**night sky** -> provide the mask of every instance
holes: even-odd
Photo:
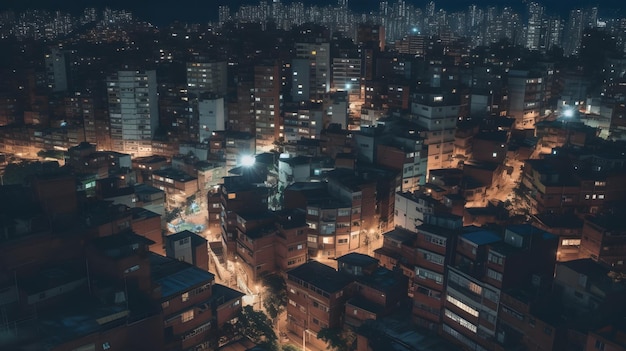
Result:
[[[194,22],[206,22],[217,19],[217,6],[224,4],[229,4],[233,10],[244,4],[258,4],[259,0],[182,0],[176,1],[154,0],[64,0],[57,1],[46,0],[0,0],[0,11],[10,9],[21,11],[30,8],[41,8],[51,10],[62,10],[77,13],[85,7],[96,7],[101,8],[106,6],[118,9],[129,9],[140,18],[159,24],[165,24],[175,20]],[[617,10],[624,14],[624,0],[568,0],[566,7],[563,0],[544,0],[539,2],[544,4],[547,8],[549,13],[558,14],[566,17],[568,9],[575,7],[583,7],[599,5],[601,14],[614,16]],[[509,5],[520,11],[524,8],[522,0],[440,0],[436,1],[437,7],[452,11],[466,8],[469,4],[475,4],[481,7],[494,4],[499,7]],[[350,0],[351,9],[360,12],[378,9],[379,0]],[[335,5],[337,0],[301,0],[307,5]],[[405,0],[410,3],[422,8],[429,1],[423,0]],[[283,4],[293,2],[288,0],[282,0]],[[388,0],[390,4],[397,0]],[[267,0],[270,4],[272,0]]]

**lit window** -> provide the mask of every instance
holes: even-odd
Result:
[[[192,310],[188,310],[190,311],[183,312],[183,313],[181,316],[181,320],[183,323],[187,322],[191,320],[193,320],[194,316],[194,311]]]

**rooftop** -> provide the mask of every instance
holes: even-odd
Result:
[[[220,284],[214,284],[212,287],[211,304],[215,307],[219,306],[228,302],[236,299],[245,296],[245,294],[241,292]]]
[[[156,187],[144,183],[140,183],[134,185],[135,194],[143,194],[147,195],[152,194],[163,193],[164,191]]]
[[[137,219],[144,218],[144,219],[149,218],[160,217],[160,215],[159,214],[146,209],[141,207],[135,207],[130,209],[133,217],[133,219]]]
[[[194,233],[188,230],[183,230],[183,231],[172,234],[165,237],[166,242],[167,241],[176,241],[181,240],[187,238],[191,238],[191,243],[192,247],[196,247],[200,245],[208,243],[207,242],[207,240],[201,236]]]
[[[503,239],[499,235],[491,231],[487,230],[480,230],[460,235],[462,238],[479,246],[495,243],[500,241]]]
[[[409,244],[413,242],[416,238],[417,234],[411,231],[397,227],[394,229],[384,234],[384,238],[388,238],[392,240],[402,242],[400,243],[405,243]]]
[[[382,313],[384,310],[384,306],[375,303],[363,298],[359,296],[354,297],[349,299],[346,303],[346,305],[351,305],[369,312],[376,314]]]
[[[182,182],[187,182],[196,180],[197,178],[193,177],[189,175],[183,171],[177,169],[171,168],[166,168],[168,169],[163,169],[154,171],[153,174],[157,176],[161,176],[162,177],[171,179]]]
[[[287,272],[287,277],[292,281],[292,277],[300,280],[304,283],[318,288],[327,293],[334,293],[343,289],[352,282],[352,279],[340,273],[331,267],[323,264],[317,261],[312,260],[302,265]]]
[[[214,275],[210,273],[185,262],[151,253],[150,258],[151,275],[153,280],[161,286],[161,295],[164,300],[181,293],[188,291],[197,286],[207,284],[212,284],[214,281]]]
[[[302,156],[295,156],[297,157],[285,158],[281,158],[279,159],[280,161],[288,164],[289,166],[294,167],[300,165],[304,165],[309,164],[311,163],[311,159],[310,157]]]
[[[370,274],[356,276],[356,281],[360,283],[368,286],[376,290],[385,292],[399,286],[405,281],[406,281],[406,277],[402,275],[396,274],[392,271],[386,268],[382,267],[378,267]]]
[[[372,265],[377,264],[379,260],[368,255],[357,253],[349,253],[335,259],[341,263],[347,264],[353,266],[358,266],[363,267]]]
[[[103,252],[108,257],[117,259],[135,255],[138,248],[144,246],[148,246],[154,244],[155,242],[147,238],[134,233],[132,230],[128,230],[121,233],[93,239],[92,244],[95,248]]]

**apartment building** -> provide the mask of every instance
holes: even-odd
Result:
[[[322,349],[326,348],[326,344],[317,338],[317,333],[323,328],[339,328],[342,324],[342,318],[345,307],[345,302],[351,294],[352,280],[349,276],[339,272],[332,268],[316,261],[310,261],[300,266],[286,272],[287,295],[288,299],[287,312],[287,330],[305,339],[306,343]]]
[[[498,315],[503,291],[529,285],[533,281],[551,279],[556,258],[555,254],[558,242],[554,236],[530,225],[507,226],[503,234],[475,227],[466,227],[458,239],[455,255],[454,264],[450,265],[447,272],[445,286],[445,301],[443,315],[442,334],[469,349],[478,350],[493,350],[499,324]]]

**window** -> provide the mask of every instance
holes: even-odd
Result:
[[[348,216],[350,216],[351,212],[351,209],[339,209],[337,215],[341,217]]]
[[[316,209],[309,208],[308,210],[307,208],[307,213],[308,215],[317,216],[319,215],[319,211]]]
[[[338,239],[337,243],[340,244],[346,244],[348,243],[348,239]]]
[[[496,280],[501,282],[502,280],[502,274],[498,272],[491,269],[487,269],[487,274],[489,278]]]
[[[466,304],[459,300],[449,295],[447,297],[446,295],[446,300],[455,306],[471,315],[475,317],[478,317],[479,313],[479,311]]]
[[[166,301],[162,302],[162,309],[165,309],[169,307],[169,301]]]
[[[184,292],[181,296],[182,302],[185,302],[189,300],[189,294],[187,291],[185,294]]]
[[[489,300],[494,302],[497,303],[499,302],[499,297],[498,293],[488,289],[484,289],[484,297]]]
[[[442,284],[443,282],[443,275],[436,273],[426,269],[420,268],[416,268],[415,274],[422,279],[428,279],[433,280],[438,284]]]
[[[445,311],[445,316],[451,319],[467,329],[473,332],[474,333],[476,333],[477,329],[477,327],[468,321],[454,313],[447,309]]]
[[[104,342],[102,345],[102,349],[105,350],[109,350],[111,347],[109,342]]]
[[[490,252],[488,256],[488,259],[489,261],[498,265],[503,265],[504,261],[504,258],[491,252]]]
[[[562,242],[562,246],[580,246],[581,242],[581,239],[563,239]]]
[[[428,261],[438,265],[444,265],[445,257],[441,255],[433,253],[429,251],[418,249],[419,252],[422,257]]]
[[[594,343],[594,348],[597,350],[604,351],[605,347],[605,346],[604,342],[600,340],[596,340],[595,345]]]
[[[445,247],[446,245],[446,240],[445,238],[433,235],[425,234],[424,237],[425,241],[429,242],[436,245]]]
[[[309,235],[307,239],[307,241],[313,243],[317,243],[317,236]]]
[[[482,293],[482,287],[472,282],[468,282],[469,284],[468,286],[469,290],[479,295]]]
[[[183,313],[181,316],[181,320],[183,323],[187,322],[191,320],[193,320],[194,316],[194,311],[192,310],[188,310],[190,311],[183,312]]]

